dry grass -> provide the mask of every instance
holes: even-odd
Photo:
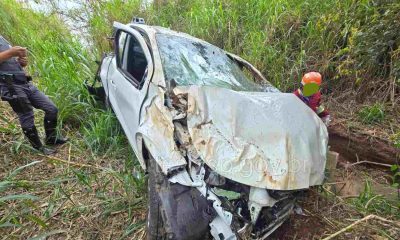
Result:
[[[45,234],[54,234],[50,239],[119,239],[126,235],[128,239],[144,239],[144,226],[146,207],[146,198],[142,193],[143,178],[135,180],[137,185],[129,180],[128,175],[132,176],[132,172],[127,172],[125,164],[126,159],[94,157],[82,151],[79,147],[79,133],[69,132],[72,142],[58,148],[58,153],[53,157],[46,157],[39,154],[30,148],[26,141],[23,141],[17,122],[6,103],[0,102],[0,113],[4,121],[0,120],[1,145],[0,150],[1,161],[0,168],[0,197],[16,195],[23,196],[29,195],[35,197],[8,201],[0,201],[0,231],[3,239],[26,239]],[[14,171],[22,166],[28,166],[18,171]],[[4,119],[11,122],[10,126]]]
[[[352,131],[361,134],[366,135],[372,138],[376,138],[387,142],[392,145],[393,141],[393,136],[400,132],[400,109],[400,98],[397,99],[395,104],[388,104],[384,105],[385,116],[382,121],[371,124],[363,122],[359,115],[360,111],[367,106],[371,106],[375,103],[380,101],[380,96],[370,96],[370,100],[361,105],[357,100],[358,92],[350,89],[341,93],[336,93],[333,95],[326,95],[324,101],[332,115],[334,123],[341,124],[345,126]]]

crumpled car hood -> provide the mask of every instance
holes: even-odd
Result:
[[[238,92],[221,88],[198,86],[191,86],[185,89],[188,94],[187,124],[193,145],[205,163],[220,175],[240,183],[255,187],[282,190],[290,190],[308,188],[309,186],[321,184],[324,178],[328,138],[327,129],[319,117],[293,94],[281,93],[253,92]]]

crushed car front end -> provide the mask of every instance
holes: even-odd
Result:
[[[324,178],[328,135],[326,128],[317,116],[293,95],[280,93],[239,92],[223,88],[204,86],[177,86],[170,90],[165,91],[159,88],[159,94],[154,96],[144,108],[147,113],[141,125],[144,133],[149,134],[145,141],[150,153],[154,155],[155,159],[161,168],[160,174],[166,175],[170,184],[183,186],[198,190],[207,203],[207,207],[196,209],[195,213],[200,223],[204,213],[208,213],[205,221],[209,221],[210,232],[214,239],[237,239],[241,236],[250,236],[255,239],[264,239],[285,221],[293,210],[297,196],[312,186],[321,184]],[[168,147],[169,151],[159,151]],[[163,135],[150,135],[151,132]],[[170,162],[166,159],[180,160]],[[170,154],[171,158],[162,154]],[[159,139],[154,141],[149,139]]]
[[[209,223],[209,231],[214,239],[239,239],[244,236],[256,239],[265,239],[288,218],[294,207],[297,196],[310,187],[323,183],[328,139],[327,129],[318,116],[293,95],[282,93],[269,84],[261,86],[251,81],[243,72],[245,68],[249,69],[256,79],[267,82],[258,71],[247,62],[237,56],[226,53],[212,45],[187,35],[159,28],[154,36],[162,65],[166,88],[156,87],[149,104],[144,106],[143,126],[147,123],[159,129],[170,141],[170,149],[176,165],[167,161],[172,158],[160,156],[155,158],[170,183],[197,189],[207,201],[208,205],[206,209],[198,209],[198,219],[207,219]],[[154,141],[148,144],[150,152],[157,152]],[[202,217],[203,212],[207,212],[207,218]]]
[[[239,92],[227,89],[203,86],[190,86],[188,87],[176,87],[172,92],[169,106],[177,114],[174,123],[176,144],[188,163],[187,170],[192,183],[212,205],[216,215],[210,224],[212,236],[216,239],[236,239],[241,235],[250,236],[256,239],[264,239],[285,221],[293,210],[297,196],[310,187],[321,184],[324,178],[324,173],[328,138],[326,128],[316,115],[290,94],[274,93]],[[179,173],[170,179],[179,177]]]

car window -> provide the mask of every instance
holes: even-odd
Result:
[[[142,48],[138,40],[132,35],[128,34],[124,32],[121,32],[118,44],[119,44],[118,50],[119,49],[118,55],[119,62],[118,66],[122,71],[133,83],[139,87],[144,82],[147,72],[147,67],[148,65],[146,57]],[[123,43],[121,38],[125,38],[125,43]]]
[[[220,87],[226,88],[238,91],[253,91],[258,92],[263,91],[274,92],[279,91],[267,82],[268,88],[249,79],[236,62],[227,56],[223,50],[206,42],[194,39],[159,32],[156,36],[165,75],[167,81],[173,81],[178,85],[202,85]]]

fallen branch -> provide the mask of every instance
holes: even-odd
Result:
[[[323,184],[325,185],[329,185],[344,184],[348,182],[346,181],[341,181],[337,182],[329,182]]]
[[[356,221],[348,226],[329,236],[323,239],[324,240],[328,240],[332,239],[345,232],[349,230],[355,226],[365,221],[372,219],[376,219],[381,221],[384,222],[392,224],[398,227],[400,227],[400,223],[399,223],[374,215],[374,213]]]
[[[381,166],[385,167],[389,167],[389,168],[393,165],[381,163],[369,161],[357,161],[356,163],[350,164],[351,167],[359,164],[369,164]]]

